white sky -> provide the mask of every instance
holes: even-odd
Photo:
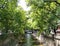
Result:
[[[29,11],[30,9],[30,7],[27,7],[27,2],[26,4],[25,0],[18,0],[19,2],[18,1],[18,6],[21,6],[25,11]]]

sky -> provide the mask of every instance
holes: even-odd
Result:
[[[25,11],[29,11],[30,9],[30,7],[28,7],[26,2],[24,1],[26,0],[18,0],[18,6],[21,6]]]

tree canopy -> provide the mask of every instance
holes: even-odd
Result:
[[[18,1],[19,0],[0,0],[0,31],[2,31],[4,33],[13,32],[17,32],[24,33],[24,29],[26,28],[30,30],[31,29],[39,29],[40,31],[40,32],[45,30],[48,29],[50,28],[48,27],[52,27],[52,28],[56,27],[57,23],[57,22],[60,18],[60,0],[57,0],[57,2],[44,2],[44,0],[26,0],[27,4],[27,6],[30,6],[31,7],[30,11],[27,12],[22,9],[22,7],[17,5]],[[28,17],[27,18],[27,16],[28,16]]]
[[[36,28],[36,27],[40,29],[40,31],[45,31],[43,30],[49,29],[49,27],[55,28],[57,24],[57,22],[60,18],[60,13],[59,15],[60,11],[60,9],[59,11],[60,7],[59,1],[60,2],[59,0],[57,0],[57,2],[52,1],[54,2],[50,1],[52,2],[48,1],[44,2],[44,0],[26,0],[28,4],[28,6],[31,6],[30,15],[29,16],[31,20],[32,18],[32,24],[30,25],[34,27],[32,28]]]
[[[3,36],[4,33],[4,36],[2,37],[7,37],[5,36],[9,34],[6,33],[13,33],[14,31],[14,35],[20,34],[19,35],[24,33],[25,22],[26,18],[25,16],[25,12],[22,8],[21,6],[17,6],[18,0],[0,0],[0,34],[1,32]]]

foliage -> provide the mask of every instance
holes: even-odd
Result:
[[[59,14],[60,12],[59,11],[60,11],[59,4],[56,3],[56,2],[44,2],[44,0],[26,0],[29,6],[31,6],[31,11],[30,11],[30,15],[29,15],[32,20],[32,23],[34,23],[34,24],[32,24],[30,26],[32,26],[33,25],[34,26],[35,25],[35,28],[37,26],[40,29],[40,32],[46,30],[47,29],[49,30],[49,27],[56,28],[57,22],[60,19],[60,16],[59,16],[60,14]],[[35,25],[35,23],[38,23]],[[58,1],[57,1],[59,3]],[[35,22],[35,21],[37,21]]]
[[[24,33],[24,29],[26,28],[27,29],[40,29],[40,32],[46,30],[46,29],[49,30],[49,27],[55,28],[58,20],[60,19],[60,13],[59,15],[60,11],[60,7],[59,4],[58,4],[55,2],[44,2],[44,0],[26,0],[29,7],[30,6],[31,6],[31,10],[29,12],[28,10],[28,15],[26,14],[27,12],[25,12],[22,8],[22,7],[17,6],[17,0],[0,0],[0,31],[4,33],[18,32],[20,35],[20,33]],[[57,0],[58,3],[60,3],[60,0]],[[26,17],[27,16],[29,17]]]
[[[17,6],[17,0],[0,0],[0,33],[1,31],[4,35],[4,36],[8,33],[9,33],[15,32],[14,36],[15,35],[19,34],[24,33],[24,28],[26,16],[25,18],[25,12],[22,8]],[[5,35],[5,33],[6,33],[6,34]]]

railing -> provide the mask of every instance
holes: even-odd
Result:
[[[59,38],[55,38],[54,36],[54,38],[51,36],[45,35],[43,34],[44,37],[52,39],[59,40],[60,40]]]

